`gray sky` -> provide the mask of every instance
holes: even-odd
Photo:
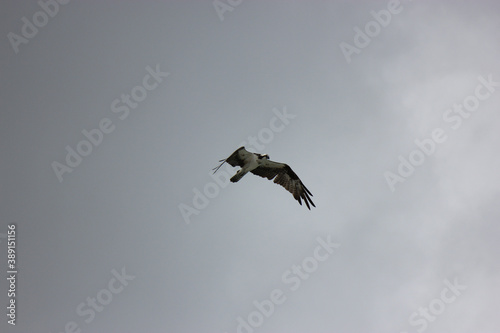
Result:
[[[69,1],[34,1],[3,1],[1,12],[0,74],[0,172],[1,176],[0,275],[7,276],[7,225],[16,225],[16,326],[8,324],[9,282],[0,279],[1,332],[447,332],[499,332],[499,227],[500,65],[500,5],[494,1],[254,1]],[[224,182],[237,168],[223,168],[214,180],[209,171],[244,142],[247,149],[269,154],[272,160],[288,163],[314,195],[315,209],[300,206],[284,188],[250,174],[234,185]]]

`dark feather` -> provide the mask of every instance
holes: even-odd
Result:
[[[316,207],[309,196],[313,196],[301,181],[294,171],[286,164],[279,163],[268,161],[269,166],[261,166],[251,171],[254,174],[267,179],[272,180],[274,177],[274,183],[278,184],[282,186],[293,195],[296,200],[302,205],[302,199],[310,211],[310,204],[314,207]]]

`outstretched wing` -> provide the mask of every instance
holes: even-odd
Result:
[[[252,173],[261,177],[271,180],[274,178],[274,182],[282,186],[293,195],[296,200],[302,205],[302,199],[305,203],[310,211],[310,204],[314,207],[316,207],[309,196],[313,196],[295,173],[287,164],[274,162],[269,160],[264,160],[260,166],[255,169],[251,170]]]
[[[238,166],[243,167],[244,163],[244,156],[251,153],[247,151],[244,147],[240,147],[235,151],[227,158],[219,161],[219,162],[223,162],[220,165],[213,169],[211,170],[215,170],[214,173],[215,174],[223,164],[227,162],[229,164],[234,167]]]

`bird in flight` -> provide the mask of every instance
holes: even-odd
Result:
[[[287,164],[276,162],[269,160],[269,155],[253,153],[246,150],[245,147],[240,147],[227,158],[219,161],[222,162],[219,166],[213,169],[215,174],[224,163],[227,163],[234,167],[238,166],[242,168],[229,180],[234,183],[237,182],[246,174],[250,172],[256,175],[270,180],[274,179],[274,183],[278,184],[282,186],[293,195],[296,200],[302,205],[302,199],[310,211],[310,205],[316,207],[309,196],[313,196],[296,174]]]

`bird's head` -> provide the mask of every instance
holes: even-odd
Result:
[[[267,154],[260,154],[259,159],[264,159],[268,160],[269,159],[269,155]]]

